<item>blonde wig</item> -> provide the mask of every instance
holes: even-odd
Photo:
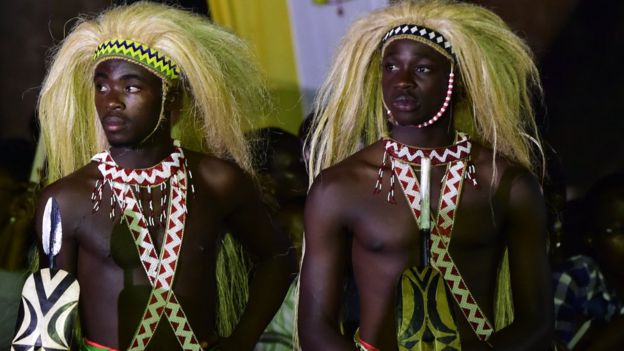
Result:
[[[108,145],[95,110],[93,76],[96,63],[94,56],[99,45],[110,39],[121,39],[137,41],[169,57],[177,63],[180,72],[182,108],[172,133],[185,147],[235,161],[243,169],[252,173],[251,160],[243,132],[249,126],[250,118],[263,113],[267,101],[263,81],[248,47],[236,36],[212,24],[202,16],[161,4],[139,2],[131,5],[112,8],[94,19],[81,18],[56,51],[39,98],[39,115],[48,157],[48,182],[52,182],[86,164],[95,153],[105,149]]]
[[[96,65],[95,54],[99,45],[111,40],[135,41],[165,55],[177,64],[180,77],[175,77],[180,90],[181,108],[172,132],[174,138],[179,139],[184,147],[234,161],[244,170],[253,175],[250,152],[244,137],[244,130],[250,127],[252,117],[261,117],[268,101],[263,79],[246,44],[234,35],[212,24],[202,16],[161,4],[139,2],[128,6],[114,7],[93,19],[81,18],[71,32],[56,50],[39,99],[39,117],[47,152],[48,184],[67,175],[86,164],[94,154],[108,147],[95,107],[93,78]],[[247,265],[238,245],[233,242],[229,234],[225,236],[218,259],[216,270],[219,299],[217,317],[219,334],[226,335],[230,333],[245,305],[248,291]]]
[[[536,172],[537,166],[533,143],[537,142],[539,150],[539,139],[532,105],[534,93],[541,97],[541,86],[538,73],[529,48],[496,14],[480,6],[447,0],[424,0],[420,1],[406,1],[374,12],[354,22],[340,43],[328,75],[317,96],[312,131],[306,142],[311,152],[308,167],[311,180],[322,170],[339,162],[359,150],[363,141],[367,146],[387,134],[387,125],[382,103],[380,43],[388,31],[397,25],[408,24],[422,25],[441,34],[451,43],[456,60],[456,74],[463,91],[455,101],[453,108],[456,129],[469,133],[473,138],[494,150],[494,157],[500,154]]]

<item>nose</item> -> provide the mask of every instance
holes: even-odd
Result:
[[[415,83],[411,74],[406,70],[404,70],[398,74],[396,78],[395,85],[398,89],[399,88],[405,89],[414,87]]]
[[[125,105],[123,101],[119,95],[121,95],[120,94],[114,91],[112,91],[108,94],[108,98],[106,104],[107,108],[109,111],[116,110],[120,110],[125,109]]]

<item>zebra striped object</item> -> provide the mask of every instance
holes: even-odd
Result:
[[[77,280],[69,273],[63,270],[46,268],[31,274],[26,281],[22,293],[22,303],[19,310],[17,330],[12,343],[11,351],[42,350],[70,350],[71,344],[72,326],[77,310],[80,289]]]

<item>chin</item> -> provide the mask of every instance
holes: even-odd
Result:
[[[134,140],[129,140],[125,138],[111,137],[107,137],[108,144],[112,147],[130,147],[135,146],[139,144],[139,142]]]

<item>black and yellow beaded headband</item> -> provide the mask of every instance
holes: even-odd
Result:
[[[409,39],[418,41],[431,47],[453,62],[455,62],[455,60],[451,44],[443,35],[433,30],[420,25],[408,24],[404,24],[393,27],[386,33],[381,42],[382,52],[384,47],[394,40],[403,39]]]
[[[104,42],[97,47],[93,60],[99,61],[108,58],[112,58],[129,59],[141,65],[160,77],[168,81],[172,81],[179,78],[179,71],[177,65],[172,59],[167,56],[162,54],[156,50],[135,41],[124,39],[112,39]]]

